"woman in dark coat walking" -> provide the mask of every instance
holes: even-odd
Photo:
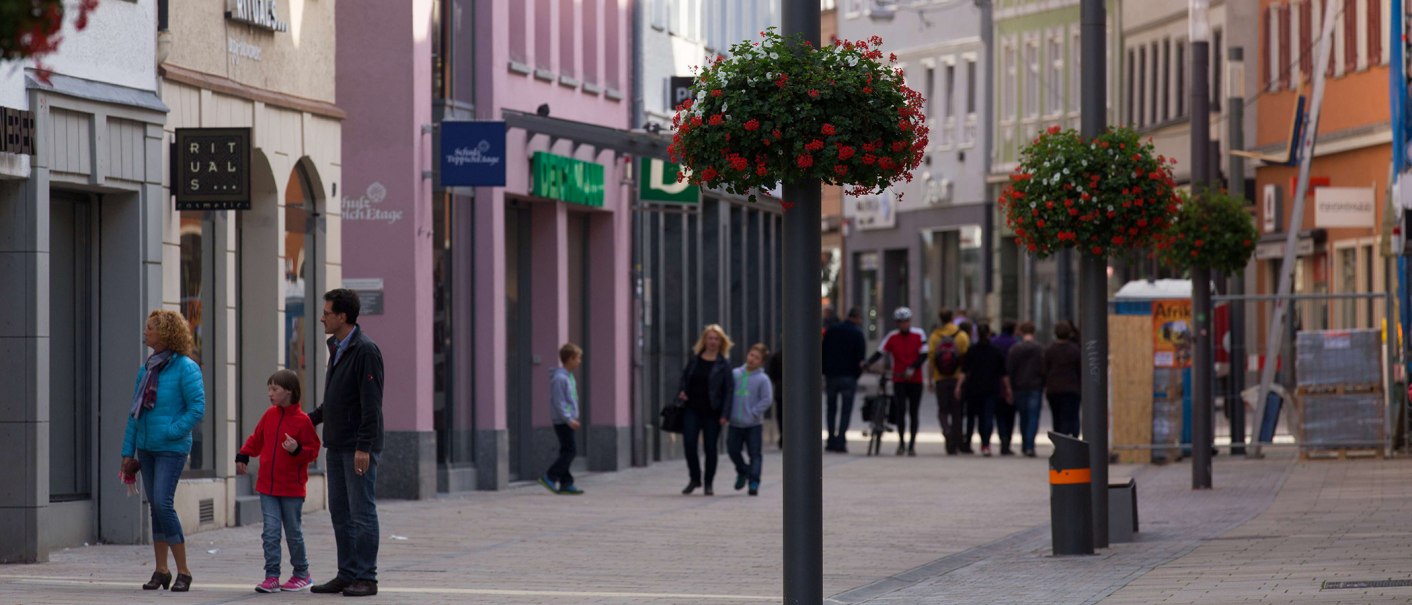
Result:
[[[1005,358],[991,342],[991,327],[986,323],[980,323],[977,329],[978,340],[968,348],[961,365],[962,377],[956,388],[956,396],[966,403],[966,408],[977,411],[980,433],[981,451],[984,456],[991,456],[990,439],[995,424],[997,409],[1006,392],[1005,373]],[[1009,434],[1001,430],[1001,455],[1012,455]],[[1013,411],[1010,424],[1013,428]]]
[[[718,462],[718,445],[720,432],[725,421],[721,415],[727,398],[731,396],[731,377],[732,369],[728,356],[733,344],[720,325],[707,325],[693,349],[694,355],[682,371],[678,398],[687,407],[683,419],[684,450],[690,477],[688,485],[682,491],[683,495],[689,495],[704,485],[704,495],[714,495],[713,482]],[[703,440],[706,460],[704,479],[697,451],[698,440]]]

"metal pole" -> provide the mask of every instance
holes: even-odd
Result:
[[[1243,455],[1245,451],[1245,407],[1241,394],[1245,387],[1246,370],[1245,323],[1246,302],[1238,299],[1229,303],[1229,338],[1231,343],[1229,351],[1229,385],[1226,404],[1230,410],[1232,455]],[[1226,102],[1227,134],[1230,150],[1244,149],[1244,93],[1245,87],[1243,53],[1243,48],[1238,46],[1229,48],[1229,61],[1226,71],[1228,79],[1227,86],[1228,96]],[[1228,156],[1228,190],[1235,195],[1244,197],[1246,186],[1244,158],[1231,152]],[[1239,270],[1230,275],[1229,291],[1232,296],[1240,297],[1244,295],[1245,270]]]
[[[783,390],[791,411],[784,423],[785,440],[792,444],[784,456],[784,602],[788,605],[816,605],[822,602],[822,455],[819,434],[821,423],[821,343],[819,335],[821,316],[819,289],[821,237],[821,185],[818,181],[785,183],[784,198],[795,205],[783,219],[783,350],[788,352],[783,370]],[[820,0],[784,0],[782,30],[785,37],[800,34],[817,47],[820,43]]]
[[[1213,354],[1211,324],[1211,272],[1208,267],[1198,266],[1191,269],[1194,328],[1192,438],[1192,489],[1210,489],[1212,485],[1211,451],[1213,442]],[[1189,6],[1190,36],[1192,51],[1190,142],[1192,158],[1191,203],[1204,204],[1211,181],[1209,65],[1210,55],[1209,0],[1191,0]]]
[[[1310,168],[1324,96],[1326,66],[1330,60],[1335,19],[1341,3],[1327,1],[1322,24],[1322,31],[1317,47],[1314,74],[1311,106],[1302,139],[1299,144],[1300,165],[1293,209],[1289,216],[1283,259],[1280,265],[1278,295],[1283,296],[1291,292],[1294,267],[1297,261],[1296,248],[1298,234],[1301,228],[1308,190]],[[1265,404],[1277,366],[1275,355],[1281,350],[1288,314],[1288,301],[1278,300],[1274,303],[1270,326],[1267,336],[1266,357],[1255,407],[1255,421],[1252,426],[1258,431],[1262,425]],[[1246,455],[1255,458],[1261,457],[1261,446],[1258,433]],[[1293,360],[1286,357],[1285,366],[1293,366]]]
[[[1082,435],[1090,443],[1091,484],[1094,542],[1096,549],[1109,547],[1108,519],[1109,515],[1108,482],[1109,449],[1108,444],[1108,331],[1107,318],[1108,268],[1106,259],[1081,253],[1081,335],[1083,354],[1083,373],[1081,381],[1082,407]],[[1106,131],[1107,64],[1106,57],[1106,9],[1104,0],[1083,0],[1081,7],[1082,95],[1081,135],[1088,140]],[[1067,260],[1061,256],[1061,263]]]

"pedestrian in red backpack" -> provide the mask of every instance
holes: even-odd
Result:
[[[259,457],[260,462],[255,490],[260,493],[264,525],[263,537],[266,578],[255,590],[264,593],[302,590],[312,585],[302,533],[301,517],[308,478],[308,466],[318,457],[321,443],[310,418],[300,407],[301,389],[298,374],[285,368],[271,376],[266,384],[271,405],[236,456],[237,474],[244,475],[251,456]],[[281,528],[287,540],[294,575],[282,585],[279,580],[281,557]]]

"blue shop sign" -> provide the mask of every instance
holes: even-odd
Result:
[[[504,186],[506,182],[506,124],[502,121],[443,121],[440,125],[440,164],[441,186],[446,187],[477,187]]]

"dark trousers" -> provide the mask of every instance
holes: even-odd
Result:
[[[999,397],[993,393],[988,395],[966,396],[968,410],[974,409],[977,414],[977,426],[979,430],[981,446],[983,450],[989,449],[991,436],[994,431],[996,408]]]
[[[827,431],[831,444],[844,439],[850,424],[856,392],[857,378],[849,376],[826,377]],[[840,399],[842,404],[842,415],[838,415]]]
[[[334,527],[339,578],[350,582],[359,580],[376,581],[376,563],[379,546],[380,530],[375,501],[376,476],[380,453],[371,453],[369,467],[363,475],[355,473],[354,450],[329,450],[326,457],[330,521]]]
[[[1014,402],[1020,417],[1022,444],[1022,451],[1026,453],[1035,452],[1035,443],[1041,411],[1043,392],[1039,390],[1015,390],[1014,395]]]
[[[946,453],[953,454],[964,449],[962,439],[963,405],[960,399],[956,397],[955,392],[958,380],[954,378],[948,378],[937,382],[935,387],[938,405],[938,417],[945,440]]]
[[[1079,393],[1050,393],[1048,397],[1053,417],[1054,432],[1078,438],[1080,433],[1080,404],[1081,398]]]
[[[1016,405],[997,397],[994,408],[994,416],[997,434],[1001,453],[1010,453],[1015,426],[1016,412]]]
[[[546,477],[552,482],[556,482],[560,488],[574,485],[574,478],[571,473],[570,467],[576,456],[576,445],[575,432],[568,424],[554,424],[553,426],[559,445],[559,453],[556,460],[546,473]]]
[[[963,449],[969,448],[976,433],[980,427],[980,421],[983,409],[983,402],[967,396],[963,398],[962,404],[965,421],[963,445]]]
[[[753,486],[758,486],[761,480],[763,462],[762,457],[762,447],[763,427],[758,425],[751,427],[743,427],[729,426],[727,434],[727,451],[735,467],[737,474],[747,476]],[[742,456],[742,449],[748,449],[749,459],[748,465]]]
[[[683,421],[684,450],[691,482],[712,486],[718,463],[718,445],[721,427],[719,423],[719,414],[714,411],[704,412],[688,409]],[[704,440],[705,458],[705,466],[704,483],[698,455],[698,439]]]
[[[899,437],[899,445],[907,445],[907,414],[911,417],[910,443],[909,447],[914,447],[920,424],[919,412],[923,389],[923,385],[919,383],[894,383],[895,396],[893,404],[903,406],[898,414],[900,421],[898,425]]]

